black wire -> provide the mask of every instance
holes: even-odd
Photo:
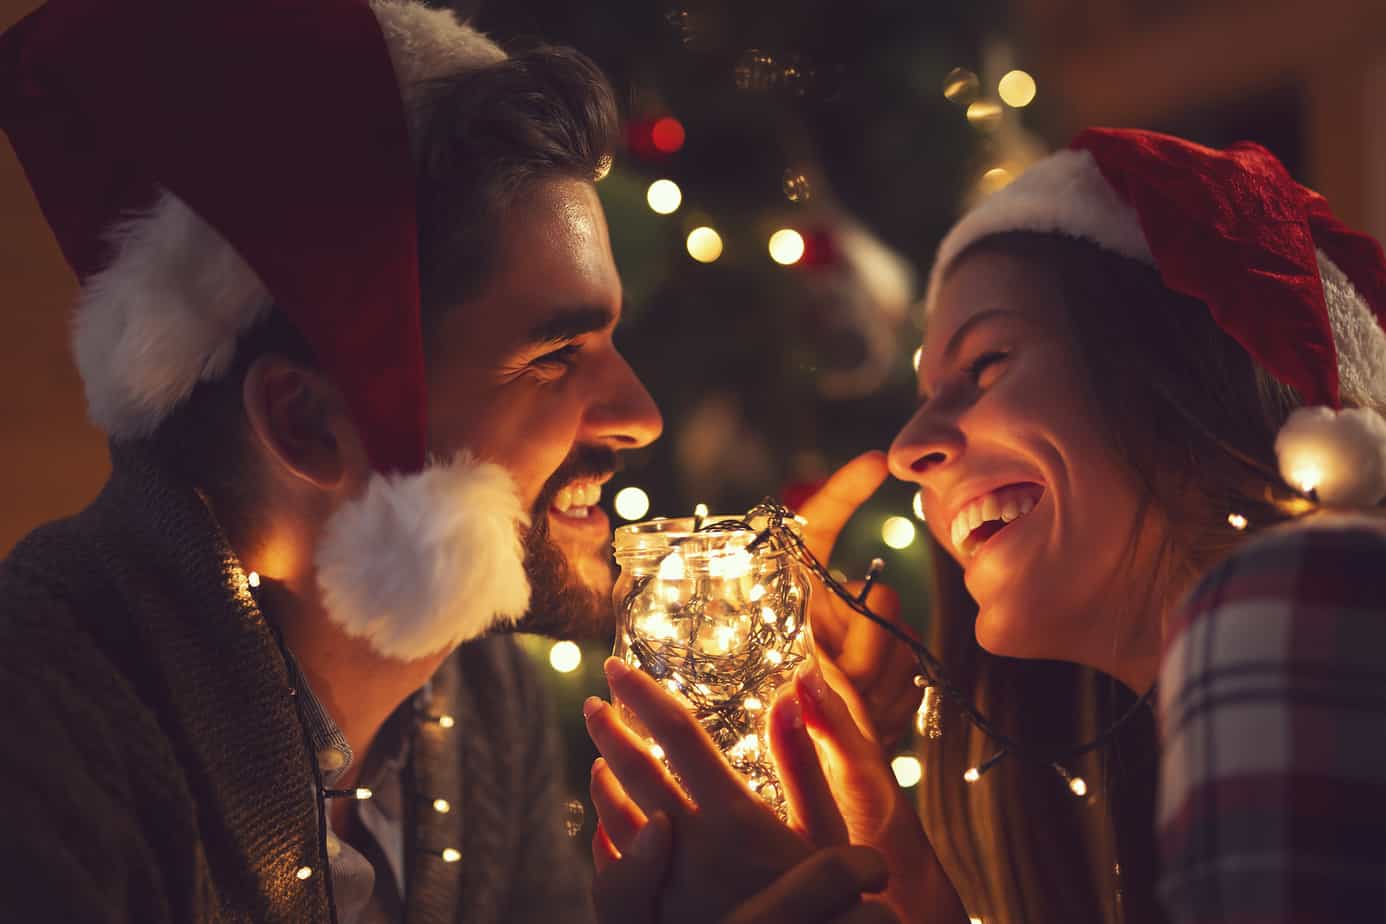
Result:
[[[970,695],[948,680],[941,661],[924,645],[898,626],[871,610],[864,598],[848,591],[810,551],[797,531],[786,525],[785,521],[794,519],[793,511],[767,498],[750,511],[743,520],[730,519],[699,525],[699,531],[746,530],[759,533],[747,549],[752,550],[768,541],[789,552],[831,592],[856,613],[870,620],[911,650],[926,684],[935,688],[961,711],[966,719],[997,745],[998,751],[979,768],[979,775],[1008,756],[1056,770],[1062,775],[1067,774],[1067,765],[1083,755],[1106,746],[1140,710],[1150,705],[1155,691],[1154,685],[1143,694],[1119,717],[1090,740],[1056,754],[1006,734],[970,702]],[[752,524],[763,518],[769,525],[759,528]]]

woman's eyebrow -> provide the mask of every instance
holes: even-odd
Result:
[[[995,319],[999,316],[1019,316],[1019,312],[1013,310],[1001,308],[994,308],[977,313],[962,324],[954,331],[944,349],[944,356],[945,360],[951,361],[968,333],[974,328],[983,323]]]

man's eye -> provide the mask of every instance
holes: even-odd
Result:
[[[562,366],[567,367],[572,365],[580,349],[578,344],[570,344],[543,355],[533,360],[531,364],[535,366],[550,368]]]
[[[989,351],[981,354],[965,367],[967,375],[977,386],[982,384],[982,378],[986,371],[1007,359],[1009,354],[1005,351]]]

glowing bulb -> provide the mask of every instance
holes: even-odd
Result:
[[[665,681],[666,688],[672,693],[677,694],[682,692],[682,686],[676,678],[670,678]]]
[[[638,520],[646,515],[650,508],[650,499],[646,492],[637,487],[631,486],[620,490],[614,497],[614,507],[617,515],[628,521]]]
[[[716,638],[719,649],[723,652],[727,652],[732,646],[736,637],[736,631],[730,626],[723,625],[717,628],[716,633]]]
[[[307,866],[303,866],[296,871],[296,875],[299,880],[308,880],[313,874],[313,869]]]
[[[762,608],[761,614],[763,622],[767,624],[775,624],[778,620],[777,613],[771,608],[767,606]]]
[[[451,808],[450,804],[447,799],[438,798],[433,801],[432,806],[435,812],[441,814],[445,814],[449,813]]]
[[[980,771],[975,766],[965,771],[964,776],[964,780],[969,783],[975,783],[980,779],[981,775]]]
[[[566,640],[557,642],[552,647],[549,654],[549,661],[554,670],[560,673],[569,673],[573,671],[581,664],[581,649],[574,643]]]
[[[772,259],[777,263],[783,265],[792,265],[798,262],[803,256],[805,252],[805,243],[803,237],[796,231],[792,229],[780,229],[773,233],[769,240],[769,252]]]
[[[461,858],[461,853],[457,849],[449,847],[442,850],[441,857],[445,863],[457,863]]]
[[[912,502],[913,512],[917,519],[924,522],[926,519],[923,503],[922,490],[915,494]]]
[[[354,793],[356,799],[362,801],[371,799],[373,795],[373,791],[369,788],[365,787],[357,787]]]
[[[437,717],[437,722],[440,727],[447,729],[454,727],[455,723],[454,717],[448,714],[442,714]]]
[[[922,766],[917,758],[907,755],[895,757],[891,762],[891,768],[898,784],[903,788],[909,788],[917,785],[922,777]]]
[[[757,584],[752,587],[748,595],[751,602],[757,602],[762,599],[763,599],[766,593],[764,586]]]
[[[1227,518],[1228,522],[1235,530],[1242,531],[1246,529],[1248,525],[1248,521],[1246,517],[1237,513],[1230,513]]]
[[[751,554],[744,549],[737,549],[709,560],[709,577],[730,580],[738,580],[750,573],[753,563]]]
[[[893,516],[885,521],[882,527],[882,538],[886,545],[897,550],[908,548],[916,539],[916,530],[912,522],[903,517]]]
[[[699,519],[706,519],[709,515],[709,509],[707,505],[703,503],[698,503],[694,509],[694,516]]]
[[[913,354],[912,361],[913,368],[916,373],[918,372],[922,359],[922,347],[915,349]]]
[[[684,579],[686,571],[684,560],[679,553],[674,552],[664,558],[661,562],[658,569],[658,576],[661,580],[670,581],[680,581]]]
[[[983,918],[976,916],[970,916],[969,919],[969,924],[984,924]]]
[[[710,263],[716,261],[723,253],[723,243],[719,234],[710,227],[702,226],[695,229],[689,233],[686,243],[688,252],[692,258],[701,263]]]
[[[1013,70],[1003,75],[998,84],[998,95],[1005,104],[1014,108],[1022,108],[1029,105],[1035,98],[1037,94],[1037,86],[1033,77],[1028,73],[1022,70]]]
[[[658,760],[663,760],[665,757],[665,750],[658,744],[651,744],[649,749],[651,754]]]
[[[1311,463],[1302,465],[1293,470],[1290,477],[1291,482],[1305,493],[1313,492],[1322,481],[1323,472],[1320,466]]]
[[[783,662],[783,654],[777,650],[772,649],[765,652],[764,660],[772,665],[777,666]]]
[[[662,215],[672,214],[680,207],[682,200],[681,190],[672,180],[660,179],[651,183],[647,190],[647,202],[653,211]]]
[[[1088,790],[1087,784],[1082,777],[1074,776],[1069,781],[1069,787],[1073,794],[1080,797],[1085,796]]]
[[[247,577],[247,583],[250,588],[258,588],[261,584],[261,579],[259,573],[251,570]]]
[[[759,755],[759,741],[755,735],[751,734],[743,737],[730,749],[729,756],[736,760],[756,760]]]
[[[763,708],[763,704],[761,700],[754,696],[748,696],[743,703],[745,709],[749,712],[754,712],[759,711]]]

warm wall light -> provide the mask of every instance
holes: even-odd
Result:
[[[716,261],[723,253],[723,243],[719,234],[712,228],[704,226],[696,228],[687,236],[687,248],[691,257],[700,263],[710,263]]]

